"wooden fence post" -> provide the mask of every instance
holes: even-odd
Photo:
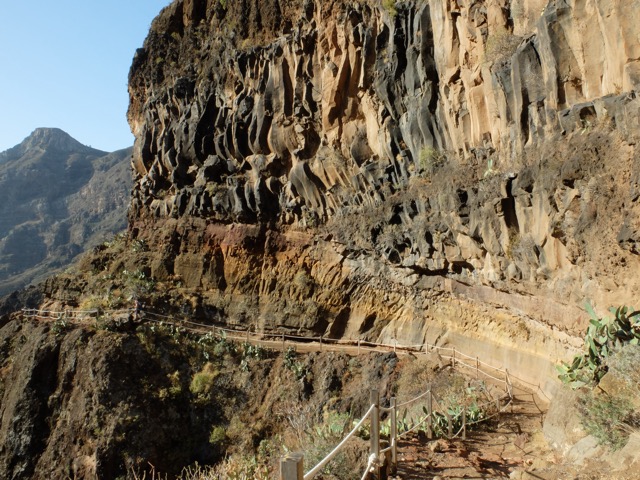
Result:
[[[452,355],[452,367],[456,368],[455,367],[456,357],[456,352],[455,345],[452,350],[453,354]]]
[[[285,335],[283,332],[282,337],[282,347],[284,353],[285,351]]]
[[[477,355],[476,357],[476,380],[480,379],[479,378],[479,359]]]
[[[508,381],[508,372],[505,368],[505,381],[504,379],[505,385],[505,393],[509,394]]]
[[[360,353],[360,344],[361,340],[359,338],[357,344],[358,350],[357,352],[359,356]]]
[[[513,412],[513,400],[514,400],[512,387],[508,369],[505,369],[505,373],[506,381],[507,392],[510,402],[510,410],[512,414]]]
[[[397,468],[397,419],[396,398],[392,397],[390,400],[391,416],[390,420],[391,424],[390,429],[391,456],[391,473],[395,475]]]
[[[320,352],[322,352],[322,334],[320,337]]]
[[[370,454],[375,456],[376,461],[373,470],[376,479],[380,479],[380,471],[378,459],[379,459],[380,445],[379,437],[380,433],[379,422],[380,418],[379,411],[379,391],[375,390],[371,390],[370,395],[370,404],[374,405],[372,412],[370,438]]]
[[[427,422],[427,436],[430,441],[433,437],[433,415],[432,417],[433,409],[432,386],[430,383],[428,387],[429,391],[427,398],[427,413],[428,417]]]
[[[466,438],[466,407],[463,406],[462,413],[462,439],[465,440]]]
[[[289,454],[280,460],[280,480],[303,480],[304,476],[303,465],[303,454],[299,452]]]

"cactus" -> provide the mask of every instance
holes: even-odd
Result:
[[[591,317],[585,336],[585,343],[586,353],[575,356],[571,364],[564,362],[557,366],[560,380],[574,389],[587,385],[597,384],[607,371],[606,359],[610,356],[612,352],[627,344],[640,344],[640,312],[631,307],[623,306],[608,309],[614,317],[598,317],[591,305],[587,302],[584,307]]]

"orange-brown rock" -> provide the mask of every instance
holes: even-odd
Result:
[[[179,275],[203,305],[217,305],[225,321],[295,329],[308,333],[420,344],[425,340],[456,343],[522,370],[536,384],[554,376],[550,365],[581,345],[574,337],[585,325],[582,303],[588,299],[601,309],[630,301],[640,288],[637,272],[640,235],[638,137],[640,101],[635,93],[639,83],[638,6],[621,0],[574,2],[503,0],[400,2],[392,8],[373,2],[304,2],[303,7],[277,2],[235,4],[198,0],[172,3],[155,21],[144,47],[136,55],[130,76],[130,124],[136,136],[134,159],[136,181],[130,214],[132,232],[155,247],[150,263],[154,277]]]

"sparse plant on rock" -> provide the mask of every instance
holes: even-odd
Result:
[[[141,252],[148,251],[148,247],[144,239],[136,239],[131,242],[131,250],[136,253]]]
[[[64,319],[57,319],[53,324],[52,330],[55,335],[57,336],[61,335],[66,332],[69,326],[68,322]]]
[[[253,345],[245,341],[242,346],[242,358],[240,363],[240,367],[242,371],[249,371],[249,365],[252,360],[260,360],[266,357],[267,351],[265,348],[259,345]]]
[[[443,153],[432,146],[424,146],[420,151],[418,161],[418,167],[421,176],[431,176],[437,168],[441,167],[445,159],[445,155]]]
[[[630,433],[640,428],[640,416],[627,398],[615,397],[605,394],[590,391],[579,400],[579,407],[582,419],[582,423],[588,433],[594,436],[601,444],[609,446],[613,450],[618,450],[626,444]]]
[[[394,0],[383,0],[382,3],[383,8],[387,11],[392,18],[396,17],[398,13],[398,11],[396,7],[396,1]]]
[[[504,30],[499,32],[490,34],[487,38],[485,48],[485,61],[490,63],[495,64],[507,61],[515,52],[521,40],[521,37],[516,36],[506,30]]]
[[[494,168],[494,159],[490,157],[487,161],[487,167],[483,174],[483,179],[492,175],[496,172]]]
[[[122,271],[121,276],[128,298],[133,299],[143,297],[150,294],[155,288],[155,283],[153,279],[147,277],[147,275],[141,270],[130,271],[126,269]]]
[[[637,362],[640,358],[640,311],[624,306],[610,309],[612,317],[599,317],[588,302],[586,308],[591,317],[585,336],[585,345],[586,353],[575,356],[571,364],[563,362],[558,368],[560,380],[573,389],[580,389],[578,406],[582,423],[588,433],[592,435],[602,444],[615,450],[625,446],[630,433],[640,428],[640,414],[634,401],[640,396],[639,376],[637,372]],[[581,387],[594,387],[598,385],[598,389]]]
[[[344,437],[352,427],[352,416],[347,413],[342,413],[330,410],[324,410],[322,420],[318,423],[313,411],[303,408],[294,408],[289,410],[290,414],[287,419],[289,424],[298,428],[298,433],[295,443],[287,446],[294,450],[300,450],[305,452],[305,464],[311,467],[320,462]],[[323,473],[330,474],[332,478],[338,478],[348,480],[360,478],[360,473],[365,464],[367,444],[360,438],[354,438],[350,440],[353,447],[348,449],[350,453],[340,453],[324,468]]]
[[[297,354],[294,347],[290,347],[285,351],[284,358],[284,363],[285,367],[292,371],[298,380],[302,379],[307,376],[308,371],[307,366],[297,360]]]
[[[210,396],[214,386],[214,383],[219,373],[212,363],[207,362],[202,370],[194,375],[190,385],[190,392],[201,399],[208,399]]]

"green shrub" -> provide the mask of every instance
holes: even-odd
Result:
[[[392,18],[394,18],[398,13],[395,0],[383,0],[382,3],[383,8],[389,13]]]
[[[621,448],[626,444],[629,434],[640,427],[640,413],[635,409],[632,401],[640,394],[640,375],[637,364],[640,360],[640,313],[632,308],[622,307],[611,309],[612,317],[598,317],[591,306],[587,303],[586,308],[591,317],[588,329],[585,334],[585,347],[586,353],[575,356],[570,364],[564,362],[558,367],[559,377],[564,383],[574,389],[584,387],[595,387],[607,375],[608,381],[602,383],[599,391],[582,388],[578,406],[581,416],[581,420],[587,432],[597,438],[599,442],[615,450]]]
[[[149,294],[154,291],[156,285],[154,280],[147,277],[145,273],[141,270],[130,271],[125,269],[121,272],[121,276],[125,289],[128,298],[131,299],[139,298]]]
[[[640,427],[640,417],[633,407],[630,401],[624,398],[614,397],[602,393],[596,394],[590,391],[580,399],[579,406],[583,425],[588,433],[597,438],[600,444],[606,445],[615,450],[622,448],[626,443],[631,432]]]
[[[64,319],[59,319],[54,322],[52,327],[51,329],[56,336],[59,336],[65,333],[70,327],[69,323]]]
[[[301,362],[297,360],[297,355],[296,351],[294,347],[290,347],[285,351],[284,358],[284,364],[286,368],[292,371],[298,380],[304,378],[308,373],[308,369],[306,365]]]
[[[432,175],[436,169],[442,166],[446,156],[443,153],[432,146],[425,146],[419,151],[418,168],[421,175]]]
[[[148,251],[148,247],[144,239],[134,239],[131,243],[131,250],[135,253]]]
[[[242,356],[240,364],[241,371],[249,371],[249,365],[252,360],[261,360],[267,357],[269,351],[263,347],[259,345],[253,345],[245,341],[242,345]]]
[[[213,389],[216,378],[219,374],[212,363],[207,362],[201,371],[195,374],[192,379],[190,386],[191,393],[201,398],[208,398]]]
[[[226,430],[223,426],[214,426],[211,431],[209,438],[209,443],[213,446],[217,447],[221,447],[225,444],[227,439]]]
[[[308,468],[315,466],[340,443],[352,427],[352,416],[348,414],[325,410],[322,422],[314,425],[307,434],[299,448],[305,452],[305,463]],[[353,446],[345,450],[349,453],[343,452],[339,454],[323,469],[323,473],[329,474],[334,478],[338,478],[346,480],[356,480],[361,478],[361,472],[364,468],[368,446],[362,439],[356,437],[350,441]]]

